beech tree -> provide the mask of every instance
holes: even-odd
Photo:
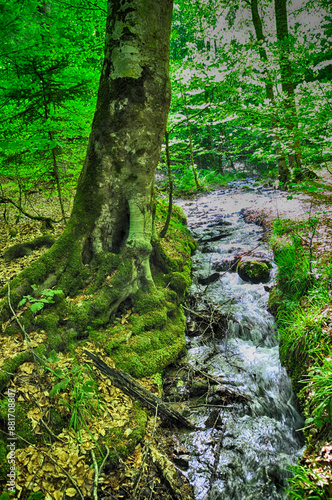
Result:
[[[12,282],[10,292],[11,304],[15,308],[22,296],[32,293],[31,284],[37,285],[35,295],[54,286],[62,290],[65,296],[75,296],[81,288],[90,286],[89,293],[77,313],[82,330],[88,325],[104,325],[121,303],[141,290],[147,294],[156,290],[150,267],[150,260],[153,254],[155,265],[161,265],[166,273],[167,260],[160,247],[154,226],[154,176],[160,153],[170,101],[169,62],[169,44],[172,9],[172,0],[130,0],[123,2],[109,0],[106,30],[104,60],[100,80],[96,108],[85,161],[79,180],[72,213],[64,232],[50,250]],[[6,297],[4,298],[1,312],[2,320],[11,315]],[[1,292],[3,297],[8,293],[6,289]],[[75,319],[72,328],[76,328]]]

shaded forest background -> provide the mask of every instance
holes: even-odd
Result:
[[[178,1],[174,7],[171,41],[171,65],[172,99],[164,149],[159,166],[161,172],[167,173],[166,148],[168,152],[176,189],[181,192],[225,182],[246,172],[254,171],[272,180],[278,178],[278,161],[283,157],[288,171],[286,177],[279,174],[279,180],[285,184],[303,182],[303,174],[314,168],[331,167],[331,102],[332,50],[331,43],[332,21],[331,7],[326,0],[294,2],[288,4],[288,37],[278,41],[273,6],[269,1],[257,5],[256,0],[227,2],[208,0],[190,4]],[[104,2],[58,2],[37,4],[33,1],[18,3],[14,0],[1,4],[0,90],[1,102],[0,139],[0,169],[2,198],[5,220],[12,205],[25,208],[27,212],[29,194],[36,182],[51,196],[58,196],[63,220],[68,216],[68,208],[64,199],[75,186],[81,169],[94,110],[99,77],[103,58],[104,28],[106,12]],[[293,164],[294,145],[299,144],[300,173]],[[289,84],[293,84],[295,100],[289,94]],[[291,73],[285,76],[287,61],[291,64]],[[255,5],[259,23],[254,24]]]

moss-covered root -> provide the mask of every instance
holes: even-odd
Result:
[[[29,351],[24,351],[16,356],[10,360],[6,360],[0,371],[0,392],[6,387],[20,365],[24,363],[32,360],[32,355]]]

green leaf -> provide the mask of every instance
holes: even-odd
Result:
[[[62,389],[66,389],[68,387],[70,380],[71,379],[67,378],[62,380],[53,387],[50,392],[50,396],[54,396],[54,395],[59,393]]]
[[[36,302],[32,304],[31,304],[30,308],[33,313],[35,314],[42,309],[43,309],[44,305],[44,303],[42,302]]]

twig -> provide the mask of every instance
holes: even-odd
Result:
[[[97,492],[98,486],[98,480],[99,476],[98,465],[96,460],[95,455],[93,450],[91,450],[91,455],[95,471],[94,480],[93,492],[93,496],[94,500],[98,500],[98,496]]]
[[[107,445],[106,446],[106,454],[103,459],[103,461],[99,469],[98,466],[95,456],[93,449],[92,451],[91,449],[91,455],[95,471],[94,482],[93,492],[93,496],[94,500],[98,500],[98,494],[97,490],[98,490],[99,479],[106,461],[109,455],[110,451]]]
[[[9,203],[16,207],[22,214],[31,219],[34,220],[44,221],[48,227],[51,223],[58,223],[62,221],[62,218],[58,221],[54,220],[50,217],[40,216],[34,216],[25,211],[21,206],[17,205],[14,201],[9,198],[4,197],[0,197],[0,204],[3,203]]]
[[[26,341],[30,341],[31,340],[26,331],[24,327],[18,318],[11,304],[10,297],[10,285],[8,282],[8,304],[11,311],[23,334],[25,338]],[[29,351],[31,349],[28,344]]]
[[[200,404],[196,405],[190,405],[189,408],[198,408],[202,407],[209,408],[229,408],[233,409],[234,408],[233,405],[217,405],[203,404]]]

